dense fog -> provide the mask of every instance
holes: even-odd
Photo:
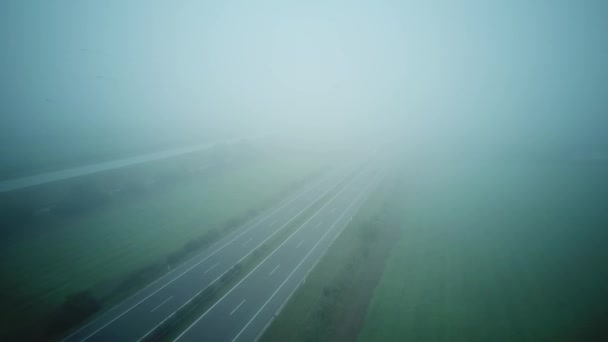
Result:
[[[605,208],[608,185],[608,0],[403,1],[103,0],[0,0],[0,340],[13,341],[356,341],[607,341],[608,266],[608,213]]]
[[[5,178],[41,164],[59,163],[96,154],[107,158],[236,137],[280,134],[333,141],[337,138],[383,140],[406,138],[405,144],[439,151],[459,146],[468,151],[479,148],[488,154],[503,152],[606,158],[607,99],[605,95],[608,49],[607,5],[601,1],[510,1],[498,2],[458,1],[333,1],[293,2],[271,1],[183,1],[179,3],[156,1],[3,1],[0,5],[1,82],[1,154]]]

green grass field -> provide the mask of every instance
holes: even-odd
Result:
[[[606,195],[608,191],[608,164],[500,164],[480,163],[460,164],[437,163],[404,165],[400,186],[401,238],[393,249],[381,280],[374,294],[359,341],[602,341],[608,337],[608,247],[608,215]]]
[[[295,154],[289,157],[275,155],[261,158],[238,167],[205,177],[183,182],[153,194],[105,207],[56,226],[41,227],[26,234],[16,234],[3,244],[0,254],[1,283],[3,328],[32,324],[35,318],[61,302],[67,294],[86,289],[99,287],[126,275],[137,269],[163,259],[169,253],[179,249],[189,240],[200,236],[210,229],[219,227],[227,221],[256,209],[274,199],[291,184],[316,172],[327,163],[321,158]]]

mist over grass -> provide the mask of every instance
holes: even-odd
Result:
[[[296,3],[275,1],[185,2],[112,1],[92,2],[8,0],[0,4],[0,42],[2,49],[0,91],[0,163],[7,173],[55,163],[59,166],[74,160],[92,160],[238,136],[261,134],[299,135],[313,141],[332,136],[324,143],[343,144],[350,141],[404,138],[403,144],[420,150],[457,149],[471,154],[476,150],[590,155],[606,159],[607,136],[603,129],[608,123],[604,81],[608,75],[607,6],[603,1],[509,1],[486,3],[471,1],[341,1]]]
[[[404,168],[405,193],[416,188],[416,178],[423,186],[421,198],[408,197],[407,209],[424,222],[437,209],[462,220],[458,228],[473,236],[491,221],[487,214],[503,221],[485,242],[501,244],[495,237],[505,235],[528,242],[525,253],[547,243],[537,235],[551,235],[550,223],[563,222],[563,240],[575,235],[586,243],[600,230],[606,190],[601,176],[608,163],[608,61],[608,2],[599,0],[482,1],[322,1],[288,2],[275,0],[197,1],[161,1],[133,0],[84,1],[2,0],[0,8],[0,179],[7,179],[232,138],[251,137],[265,141],[264,152],[274,156],[271,161],[258,156],[220,165],[213,177],[201,170],[205,159],[177,163],[175,159],[127,170],[123,176],[104,175],[58,183],[17,196],[13,193],[0,197],[2,232],[11,232],[10,248],[3,248],[2,275],[20,265],[35,265],[30,270],[45,269],[45,262],[70,268],[62,259],[48,259],[45,253],[59,256],[66,236],[57,230],[44,233],[55,237],[46,241],[35,229],[24,231],[21,227],[56,227],[76,231],[72,245],[85,255],[89,250],[81,236],[110,236],[113,230],[128,251],[119,222],[129,226],[133,244],[141,245],[143,234],[124,217],[143,222],[137,206],[166,207],[166,203],[184,204],[168,212],[150,209],[163,218],[153,220],[158,230],[166,233],[170,215],[178,215],[186,228],[170,245],[156,237],[151,244],[165,244],[150,258],[145,250],[123,270],[109,269],[108,280],[163,256],[201,232],[197,226],[214,215],[202,215],[192,201],[208,198],[205,191],[214,186],[214,202],[224,199],[218,222],[254,207],[312,171],[368,150],[391,156],[390,168],[398,161]],[[43,304],[22,309],[24,330],[33,312],[43,315],[80,287],[95,287],[101,280],[82,258],[80,283],[64,279],[60,273],[25,271],[4,284],[9,289],[35,289],[13,301]],[[479,191],[501,192],[512,182],[517,185],[500,206],[527,215],[524,228],[503,211],[479,199]],[[230,206],[238,196],[236,184],[251,191],[239,208]],[[442,240],[446,251],[459,255],[466,244]],[[560,243],[547,247],[550,261],[558,260]],[[91,196],[92,211],[82,210],[81,194]],[[439,233],[450,229],[448,220],[433,222]],[[573,213],[558,215],[569,203],[577,203]],[[450,207],[448,200],[480,207]],[[255,191],[255,182],[271,185],[263,191]],[[448,181],[457,176],[471,188]],[[95,228],[95,234],[84,234],[82,229]],[[98,260],[103,252],[85,256]],[[107,261],[121,256],[109,252]],[[221,185],[213,184],[212,180],[225,179]],[[220,151],[220,160],[231,153]],[[60,288],[54,294],[48,284]]]
[[[375,290],[358,341],[397,340],[444,341],[603,341],[608,336],[605,328],[608,274],[606,265],[608,234],[605,228],[608,218],[602,198],[608,191],[607,164],[512,162],[507,163],[425,161],[412,165],[405,162],[401,167],[401,176],[393,185],[395,200],[390,203],[398,208],[401,237],[392,251],[379,284]]]
[[[314,151],[307,146],[283,144],[279,147],[269,141],[258,141],[222,146],[103,173],[88,175],[0,194],[0,274],[3,280],[0,287],[4,296],[0,306],[2,326],[0,338],[18,340],[45,340],[61,335],[98,311],[107,309],[216,242],[275,204],[337,165],[345,157],[344,153]],[[30,329],[37,324],[41,329]]]

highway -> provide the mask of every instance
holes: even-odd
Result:
[[[308,273],[355,214],[379,181],[382,173],[377,167],[371,167],[353,178],[347,185],[297,229],[238,283],[180,334],[174,341],[252,341],[256,340],[305,278]]]
[[[244,260],[260,246],[284,229],[304,212],[333,190],[357,170],[359,166],[350,165],[329,173],[265,212],[216,243],[203,252],[173,270],[101,316],[67,336],[63,341],[138,341],[149,335],[160,325],[189,303],[204,290],[215,283],[235,265]]]

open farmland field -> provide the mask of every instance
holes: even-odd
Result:
[[[26,327],[25,323],[34,321],[62,302],[67,294],[90,289],[98,296],[108,295],[111,286],[134,271],[158,262],[163,263],[169,254],[182,248],[185,243],[210,231],[222,228],[230,221],[243,216],[252,211],[263,209],[269,202],[278,200],[295,184],[312,176],[328,165],[326,158],[304,153],[293,153],[289,156],[279,153],[267,153],[254,159],[202,177],[194,177],[143,195],[124,199],[114,205],[110,204],[46,226],[29,227],[26,231],[9,235],[3,242],[0,252],[0,268],[2,272],[1,292],[8,295],[2,298],[2,330]]]
[[[401,238],[393,249],[382,277],[375,291],[359,341],[601,341],[607,338],[608,269],[605,262],[608,258],[608,212],[606,208],[608,189],[608,166],[604,163],[511,163],[431,163],[404,166],[400,186]]]

